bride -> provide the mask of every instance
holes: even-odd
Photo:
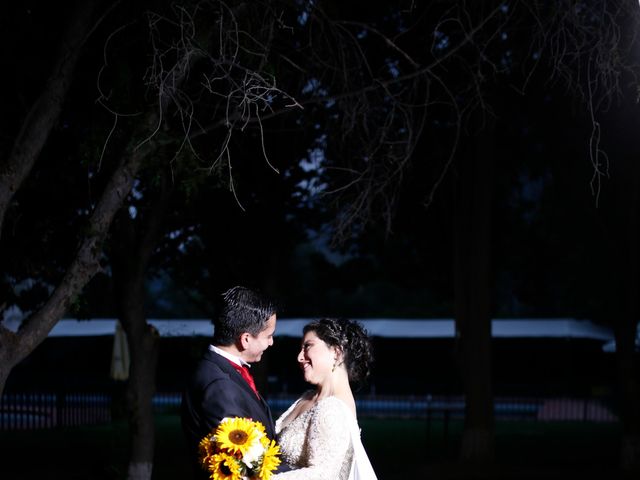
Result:
[[[376,480],[376,476],[362,444],[356,413],[356,406],[350,383],[364,380],[369,375],[369,367],[372,360],[371,344],[366,332],[359,323],[350,320],[322,319],[304,326],[302,347],[297,359],[303,371],[305,381],[316,386],[313,390],[306,392],[280,416],[276,423],[276,430],[283,460],[294,469],[271,476],[275,480]]]

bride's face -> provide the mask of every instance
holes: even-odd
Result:
[[[335,348],[329,346],[316,335],[314,331],[309,331],[303,337],[301,350],[298,355],[297,359],[303,371],[305,381],[316,385],[320,384],[331,375],[337,357]]]

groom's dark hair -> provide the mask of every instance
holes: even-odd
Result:
[[[241,286],[236,286],[223,293],[223,303],[221,313],[213,322],[214,326],[213,344],[224,346],[232,345],[239,338],[241,334],[247,332],[256,337],[266,326],[267,322],[272,315],[276,314],[276,304],[258,292]]]

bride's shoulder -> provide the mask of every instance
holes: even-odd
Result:
[[[338,415],[346,417],[351,418],[355,416],[355,403],[352,405],[349,404],[354,402],[347,398],[345,399],[338,396],[328,396],[321,400],[318,404],[318,409],[326,411],[331,411]]]

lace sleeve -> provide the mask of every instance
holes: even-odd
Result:
[[[295,470],[278,474],[273,476],[273,480],[336,480],[343,476],[341,472],[346,468],[347,473],[350,466],[352,454],[351,441],[351,431],[353,420],[350,412],[334,398],[328,398],[318,404],[310,419],[306,440],[304,446],[306,461],[304,466]]]

